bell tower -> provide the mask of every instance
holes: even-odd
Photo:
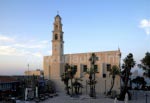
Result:
[[[50,72],[51,70],[50,78],[53,79],[59,79],[62,74],[63,70],[63,63],[62,60],[63,62],[63,57],[64,51],[63,53],[64,49],[63,44],[64,44],[63,37],[62,25],[61,21],[61,17],[58,15],[56,15],[54,19],[53,27],[52,36],[52,56],[51,63]]]
[[[64,44],[63,37],[63,33],[62,28],[61,17],[58,15],[56,15],[54,22],[53,26],[54,25],[53,35],[52,39],[53,37],[52,42],[52,55],[55,56],[62,56],[64,52],[63,51],[63,42]]]

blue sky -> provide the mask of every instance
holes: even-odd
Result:
[[[0,75],[24,74],[23,73],[27,68],[28,62],[30,66],[29,68],[33,70],[38,68],[42,69],[43,55],[51,55],[51,43],[53,26],[54,18],[57,14],[57,10],[62,18],[65,45],[64,43],[64,53],[72,53],[102,51],[116,50],[120,47],[122,54],[122,60],[128,53],[132,52],[137,63],[144,57],[146,51],[150,51],[150,47],[148,46],[150,43],[150,0],[0,0]]]

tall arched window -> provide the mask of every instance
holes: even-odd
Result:
[[[58,30],[58,25],[55,25],[55,30]]]
[[[62,41],[63,39],[62,34],[60,37]]]
[[[55,40],[59,39],[58,38],[58,35],[56,33],[55,35]]]

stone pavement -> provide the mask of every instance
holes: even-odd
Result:
[[[79,97],[73,98],[63,93],[59,93],[59,96],[58,96],[51,98],[48,99],[40,102],[41,103],[114,103],[114,99],[107,98],[103,95],[97,95],[97,98],[96,99],[92,99],[87,95],[82,95]],[[147,103],[150,103],[150,91],[147,92],[143,91],[134,91],[130,92],[132,93],[132,100],[127,103],[146,103],[145,97],[145,93],[149,94],[148,95],[147,99]],[[35,103],[34,101],[30,101],[30,102],[29,101],[25,102],[21,101],[23,102],[19,102],[17,103]],[[124,103],[124,101],[117,101],[117,103]],[[0,103],[4,103],[2,102],[0,102]]]
[[[46,100],[40,103],[115,103],[113,101],[115,100],[107,98],[102,97],[98,97],[95,99],[93,99],[88,96],[84,95],[85,96],[75,97],[71,97],[64,94],[59,94],[59,96]],[[123,102],[117,102],[120,103],[125,103]]]
[[[68,96],[65,94],[59,94],[59,96],[45,100],[45,101],[39,103],[114,103],[114,99],[106,98],[105,97],[101,95],[97,96],[97,98],[95,99],[88,98],[90,97],[85,95],[83,96],[81,96],[77,98],[73,98],[69,96]],[[130,102],[129,100],[129,103],[146,103],[145,100],[146,102],[145,97],[145,92],[141,91],[143,92],[133,92],[133,98]],[[147,103],[150,103],[150,92],[146,93],[149,95],[147,101]],[[124,103],[124,101],[117,101],[117,103]]]

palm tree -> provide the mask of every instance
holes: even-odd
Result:
[[[86,72],[89,76],[89,79],[88,84],[90,87],[90,97],[95,97],[95,92],[94,89],[95,91],[95,86],[97,82],[95,79],[97,79],[95,77],[96,73],[100,73],[98,71],[93,68],[91,68]]]
[[[121,73],[122,80],[124,83],[122,90],[119,97],[120,100],[124,100],[126,92],[127,94],[128,92],[129,98],[130,99],[131,99],[131,95],[128,90],[128,85],[129,77],[131,73],[130,74],[131,68],[133,68],[135,66],[135,62],[133,56],[132,52],[131,54],[130,52],[125,59],[122,61],[124,62],[122,67],[123,71]]]
[[[116,75],[119,75],[120,73],[118,66],[114,65],[113,65],[111,70],[110,71],[110,75],[112,75],[112,80],[111,87],[107,94],[108,95],[110,95],[114,86]]]
[[[89,59],[91,66],[89,71],[86,72],[89,74],[89,83],[88,83],[90,86],[90,97],[92,97],[96,98],[96,94],[95,89],[96,79],[95,81],[96,77],[95,79],[95,74],[98,73],[97,70],[98,69],[94,67],[95,63],[98,59],[98,57],[94,54],[96,53],[92,53],[91,57]]]

